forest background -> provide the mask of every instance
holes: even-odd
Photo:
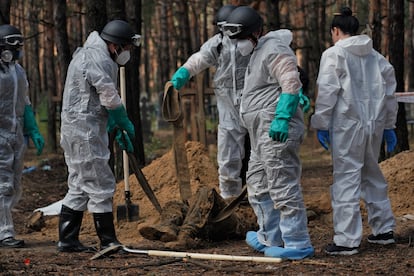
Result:
[[[247,1],[191,0],[187,1],[177,0],[105,0],[0,0],[0,24],[11,24],[17,26],[25,37],[24,56],[21,62],[26,70],[30,84],[30,96],[42,132],[46,138],[47,151],[53,153],[59,151],[60,108],[67,69],[73,52],[81,46],[91,31],[95,30],[100,31],[109,20],[122,19],[129,21],[135,32],[142,35],[142,46],[133,50],[131,61],[126,66],[126,106],[130,117],[136,128],[135,153],[143,166],[146,162],[144,142],[151,141],[152,133],[162,127],[168,127],[159,114],[160,105],[164,86],[178,67],[182,65],[191,54],[199,50],[201,44],[218,31],[213,23],[214,16],[218,9],[225,4],[242,5],[249,5],[258,10],[264,19],[265,32],[285,28],[292,30],[294,39],[291,45],[297,55],[299,65],[307,72],[309,79],[309,93],[313,101],[317,93],[315,86],[321,53],[332,44],[329,29],[333,14],[339,11],[341,6],[349,6],[361,23],[361,31],[371,36],[373,40],[374,48],[388,58],[395,68],[397,80],[397,92],[414,91],[414,60],[413,56],[414,40],[414,0],[348,0],[344,1],[322,0],[267,0]],[[189,131],[189,139],[206,142],[203,132],[215,130],[217,119],[211,80],[215,69],[211,68],[190,82],[183,94],[192,99],[193,106],[189,107],[190,126],[195,126],[198,130]],[[397,126],[398,145],[397,152],[409,149],[407,123],[411,125],[414,114],[405,103],[399,103]]]

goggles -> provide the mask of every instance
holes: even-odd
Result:
[[[226,23],[222,25],[222,27],[223,33],[227,36],[234,36],[242,32],[243,25],[234,23]]]
[[[13,35],[9,35],[5,36],[1,39],[2,41],[5,45],[14,46],[23,46],[23,43],[24,39],[22,35],[18,34],[11,34]]]
[[[141,36],[137,34],[136,33],[133,37],[132,35],[131,41],[132,39],[132,44],[137,47],[140,46],[141,42]]]
[[[225,21],[219,21],[221,22],[217,22],[216,25],[220,27],[221,27],[227,22]]]
[[[218,28],[218,30],[222,32],[223,30],[223,25],[227,22],[225,21],[219,21],[221,22],[217,22],[216,24]]]

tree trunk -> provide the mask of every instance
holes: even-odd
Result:
[[[390,19],[389,28],[389,57],[390,63],[394,66],[397,83],[397,92],[404,92],[404,51],[401,49],[404,49],[404,0],[394,0],[389,2],[389,15]],[[403,103],[399,103],[398,115],[397,116],[396,130],[398,142],[397,152],[409,150],[408,135],[406,117],[405,107]]]
[[[409,8],[408,19],[407,34],[406,36],[408,40],[407,43],[407,49],[408,55],[407,59],[408,67],[406,78],[407,76],[407,85],[410,92],[414,92],[414,1],[410,1],[408,2]]]
[[[7,24],[11,23],[10,22],[10,13],[11,1],[9,0],[3,0],[1,1],[0,2],[0,25]]]
[[[108,22],[109,21],[117,19],[126,20],[125,7],[125,1],[113,0],[106,0],[107,18]],[[128,7],[129,10],[132,7]],[[106,21],[105,24],[107,23]]]
[[[159,9],[160,11],[159,15],[160,17],[160,46],[159,44],[160,52],[160,64],[168,65],[170,64],[169,47],[170,35],[169,37],[168,16],[169,5],[167,2],[161,1]],[[160,71],[160,82],[158,85],[158,91],[162,91],[165,83],[170,79],[169,70],[168,66],[161,66]]]
[[[85,26],[86,30],[86,34],[88,34],[93,31],[101,31],[107,22],[106,5],[106,1],[98,0],[87,0],[85,1],[86,13],[85,19],[86,23]]]
[[[373,48],[377,50],[377,51],[381,53],[381,36],[382,26],[381,5],[381,0],[370,0],[370,4],[369,21],[372,31]]]
[[[135,47],[132,51],[131,59],[126,66],[126,75],[129,76],[126,83],[127,87],[127,107],[128,113],[135,127],[136,133],[136,137],[134,143],[134,154],[137,158],[141,166],[145,166],[145,161],[144,142],[143,135],[150,135],[150,133],[143,133],[143,129],[141,115],[140,100],[141,96],[140,85],[140,59],[141,47]],[[126,6],[128,7],[127,14],[127,18],[136,34],[141,34],[141,24],[142,20],[141,15],[141,1],[126,0]]]
[[[28,7],[26,7],[26,14],[30,22],[33,22],[33,24],[28,24],[28,33],[31,37],[25,40],[25,48],[28,53],[25,53],[25,59],[27,59],[27,65],[26,70],[28,78],[30,84],[29,93],[34,109],[37,105],[37,95],[41,95],[42,87],[40,69],[40,57],[39,59],[40,46],[39,23],[39,18],[40,10],[38,6],[34,4],[35,0],[30,0]]]
[[[57,89],[56,88],[56,73],[54,59],[54,28],[52,19],[53,19],[53,1],[44,1],[44,16],[45,20],[44,31],[45,31],[44,38],[44,53],[45,75],[44,75],[46,87],[47,95],[48,95],[47,102],[47,117],[48,123],[47,144],[49,149],[53,152],[57,152],[56,123],[56,105],[55,98]]]
[[[269,30],[276,30],[280,29],[280,20],[279,13],[280,15],[279,8],[279,0],[266,0],[267,8],[268,6],[267,13],[268,23],[267,23]]]
[[[67,71],[71,58],[69,45],[68,38],[68,34],[66,30],[67,22],[66,14],[67,10],[66,0],[54,0],[54,13],[55,35],[55,40],[57,49],[58,61],[58,66],[59,70],[57,72],[59,75],[59,81],[57,85],[57,97],[56,101],[61,102],[61,99],[67,73]]]

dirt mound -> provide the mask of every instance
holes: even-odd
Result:
[[[383,173],[389,184],[389,195],[394,213],[398,218],[408,214],[414,215],[414,205],[412,201],[414,195],[414,151],[406,151],[396,155],[380,164]],[[168,202],[180,199],[178,182],[175,174],[172,149],[142,169],[142,171],[155,194],[162,207]],[[190,141],[186,143],[187,156],[190,174],[192,194],[196,193],[197,189],[204,186],[218,189],[218,178],[217,167],[202,144]],[[154,223],[160,218],[158,213],[143,191],[135,176],[131,175],[129,179],[132,203],[138,205],[140,219],[135,222],[116,222],[117,232],[120,240],[138,240],[142,239],[138,231],[140,227]],[[308,209],[320,214],[327,214],[331,212],[328,187],[332,181],[331,171],[325,169],[328,165],[321,164],[321,170],[326,174],[308,172],[305,165],[303,174],[308,176],[302,178],[305,203]],[[51,217],[46,219],[46,226],[42,229],[41,234],[52,239],[57,239],[58,217]],[[81,235],[94,235],[95,231],[91,214],[86,213],[82,226]],[[114,197],[114,212],[117,206],[125,204],[124,193],[124,181],[119,181]],[[312,167],[311,171],[319,171]]]
[[[42,275],[52,273],[58,275],[78,274],[87,275],[110,275],[115,274],[142,275],[146,274],[163,275],[210,275],[225,274],[232,275],[249,274],[324,275],[366,275],[377,274],[392,275],[397,274],[412,275],[414,271],[412,264],[413,257],[412,242],[414,235],[414,221],[403,217],[406,214],[414,214],[414,208],[410,205],[414,196],[412,185],[413,175],[413,152],[403,152],[380,164],[388,183],[393,210],[397,218],[396,238],[397,244],[390,246],[371,245],[365,238],[371,233],[367,225],[366,214],[363,213],[364,235],[360,248],[362,254],[340,258],[326,256],[322,248],[332,241],[333,232],[329,196],[329,187],[332,182],[332,168],[329,153],[324,151],[313,137],[309,137],[301,151],[303,164],[302,183],[306,207],[316,213],[308,225],[312,243],[315,248],[315,257],[308,260],[271,265],[266,263],[201,261],[187,259],[170,259],[143,256],[139,254],[115,254],[109,258],[96,261],[88,260],[92,256],[88,253],[70,254],[56,254],[56,247],[58,228],[57,224],[58,216],[45,216],[45,226],[39,231],[29,231],[25,225],[28,217],[35,209],[46,206],[62,198],[67,190],[67,172],[62,153],[58,156],[37,157],[34,148],[26,160],[35,160],[30,165],[42,164],[44,158],[48,158],[51,170],[38,169],[22,176],[23,196],[13,213],[17,236],[25,240],[28,248],[3,250],[0,271],[12,275],[19,274]],[[135,177],[131,176],[130,180],[133,203],[140,206],[140,221],[115,223],[118,238],[121,242],[134,248],[165,250],[165,243],[142,238],[138,229],[158,219],[158,213],[143,193]],[[163,207],[170,200],[179,198],[178,186],[173,167],[172,152],[163,151],[156,160],[142,169],[145,176]],[[192,193],[196,192],[198,187],[205,186],[217,188],[218,182],[217,167],[213,159],[214,155],[209,158],[204,147],[195,141],[186,144],[191,177]],[[199,253],[262,256],[264,254],[254,252],[242,241],[226,240],[222,242],[210,242],[198,250]],[[85,213],[80,239],[87,246],[99,246],[91,214]],[[124,204],[123,189],[123,180],[117,186],[113,207]]]
[[[179,186],[175,173],[173,154],[172,149],[161,157],[153,161],[147,166],[142,169],[142,171],[153,190],[162,207],[169,201],[180,199]],[[187,157],[190,175],[190,182],[193,195],[199,187],[204,186],[214,188],[218,188],[218,176],[217,169],[212,161],[209,157],[205,148],[201,143],[191,141],[186,143]],[[140,205],[141,213],[141,217],[147,217],[156,213],[156,210],[144,193],[135,176],[131,175],[129,179],[132,196],[132,201]],[[117,188],[114,197],[114,208],[119,204],[124,204],[124,181],[117,183]]]
[[[172,149],[159,158],[154,160],[147,166],[141,169],[162,207],[168,202],[180,199],[178,181],[175,175],[173,156]],[[209,156],[207,150],[201,143],[189,141],[186,145],[187,156],[190,175],[190,181],[192,193],[195,194],[200,187],[218,188],[218,175],[216,166]],[[133,239],[133,240],[142,239],[139,235],[138,230],[142,225],[151,224],[158,220],[159,216],[158,212],[149,200],[143,191],[135,175],[131,174],[129,180],[132,204],[138,205],[140,220],[132,222],[116,222],[117,231],[118,237],[121,241]],[[46,218],[46,226],[41,230],[41,235],[57,240],[58,216]],[[117,206],[125,204],[124,189],[124,181],[120,181],[117,185],[114,197],[114,214],[115,218]],[[95,230],[91,214],[85,213],[81,231],[81,236],[93,235]]]
[[[380,163],[380,167],[388,184],[389,197],[391,202],[393,211],[395,216],[400,217],[409,214],[414,215],[414,204],[412,203],[414,196],[414,151],[404,151]],[[332,183],[332,170],[331,165],[327,165],[322,162],[318,166],[322,168],[329,166],[330,168],[330,173],[326,175],[326,171],[321,175],[319,170],[315,169],[315,165],[308,169],[314,170],[318,173],[306,172],[306,167],[305,165],[303,174],[308,175],[302,179],[305,201],[307,208],[315,211],[318,213],[331,213],[331,207],[329,190],[325,187],[328,186]],[[318,182],[322,183],[319,186],[314,183]],[[319,181],[323,178],[323,183]]]
[[[380,166],[383,173],[389,184],[389,195],[394,213],[397,216],[401,216],[406,214],[410,214],[414,215],[414,206],[413,202],[414,196],[414,151],[404,151],[380,163]]]

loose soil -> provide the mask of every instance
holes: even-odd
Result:
[[[389,193],[393,210],[397,220],[396,237],[397,243],[389,246],[373,245],[366,242],[366,237],[370,234],[365,211],[363,211],[364,235],[360,248],[360,254],[346,257],[342,256],[338,257],[327,256],[323,251],[324,246],[332,241],[333,231],[329,192],[329,187],[332,182],[332,168],[329,154],[320,147],[313,134],[309,134],[302,147],[301,154],[303,165],[302,180],[303,192],[308,212],[310,236],[316,252],[314,258],[298,261],[284,261],[280,263],[270,263],[200,260],[196,259],[148,256],[147,250],[169,250],[163,242],[146,240],[139,233],[138,228],[158,222],[159,215],[143,192],[134,175],[129,178],[132,194],[132,203],[139,206],[139,220],[132,222],[120,221],[115,223],[118,240],[132,248],[142,249],[144,253],[115,254],[96,260],[89,260],[94,255],[90,253],[57,253],[56,246],[58,235],[58,216],[44,216],[37,220],[37,224],[28,226],[30,217],[35,209],[49,205],[63,198],[67,189],[66,179],[67,171],[62,154],[36,157],[33,153],[34,149],[29,149],[26,156],[26,166],[36,166],[37,170],[23,175],[23,196],[13,213],[17,237],[25,240],[26,247],[19,249],[0,249],[0,274],[5,275],[199,275],[259,275],[263,274],[302,275],[414,275],[414,250],[413,246],[414,230],[414,151],[403,152],[381,163],[382,170],[389,183]],[[162,206],[171,201],[179,199],[178,183],[174,172],[172,152],[168,148],[163,154],[146,166],[142,170]],[[218,185],[217,167],[214,158],[214,146],[210,145],[207,149],[197,142],[187,142],[186,147],[191,177],[191,184],[193,195],[201,185],[217,189]],[[250,256],[264,256],[250,249],[243,240],[226,240],[221,242],[205,242],[201,248],[188,250],[188,252]],[[98,247],[98,239],[96,235],[91,214],[85,213],[81,231],[80,240],[86,245]],[[114,208],[124,204],[124,181],[119,181],[114,198]]]

